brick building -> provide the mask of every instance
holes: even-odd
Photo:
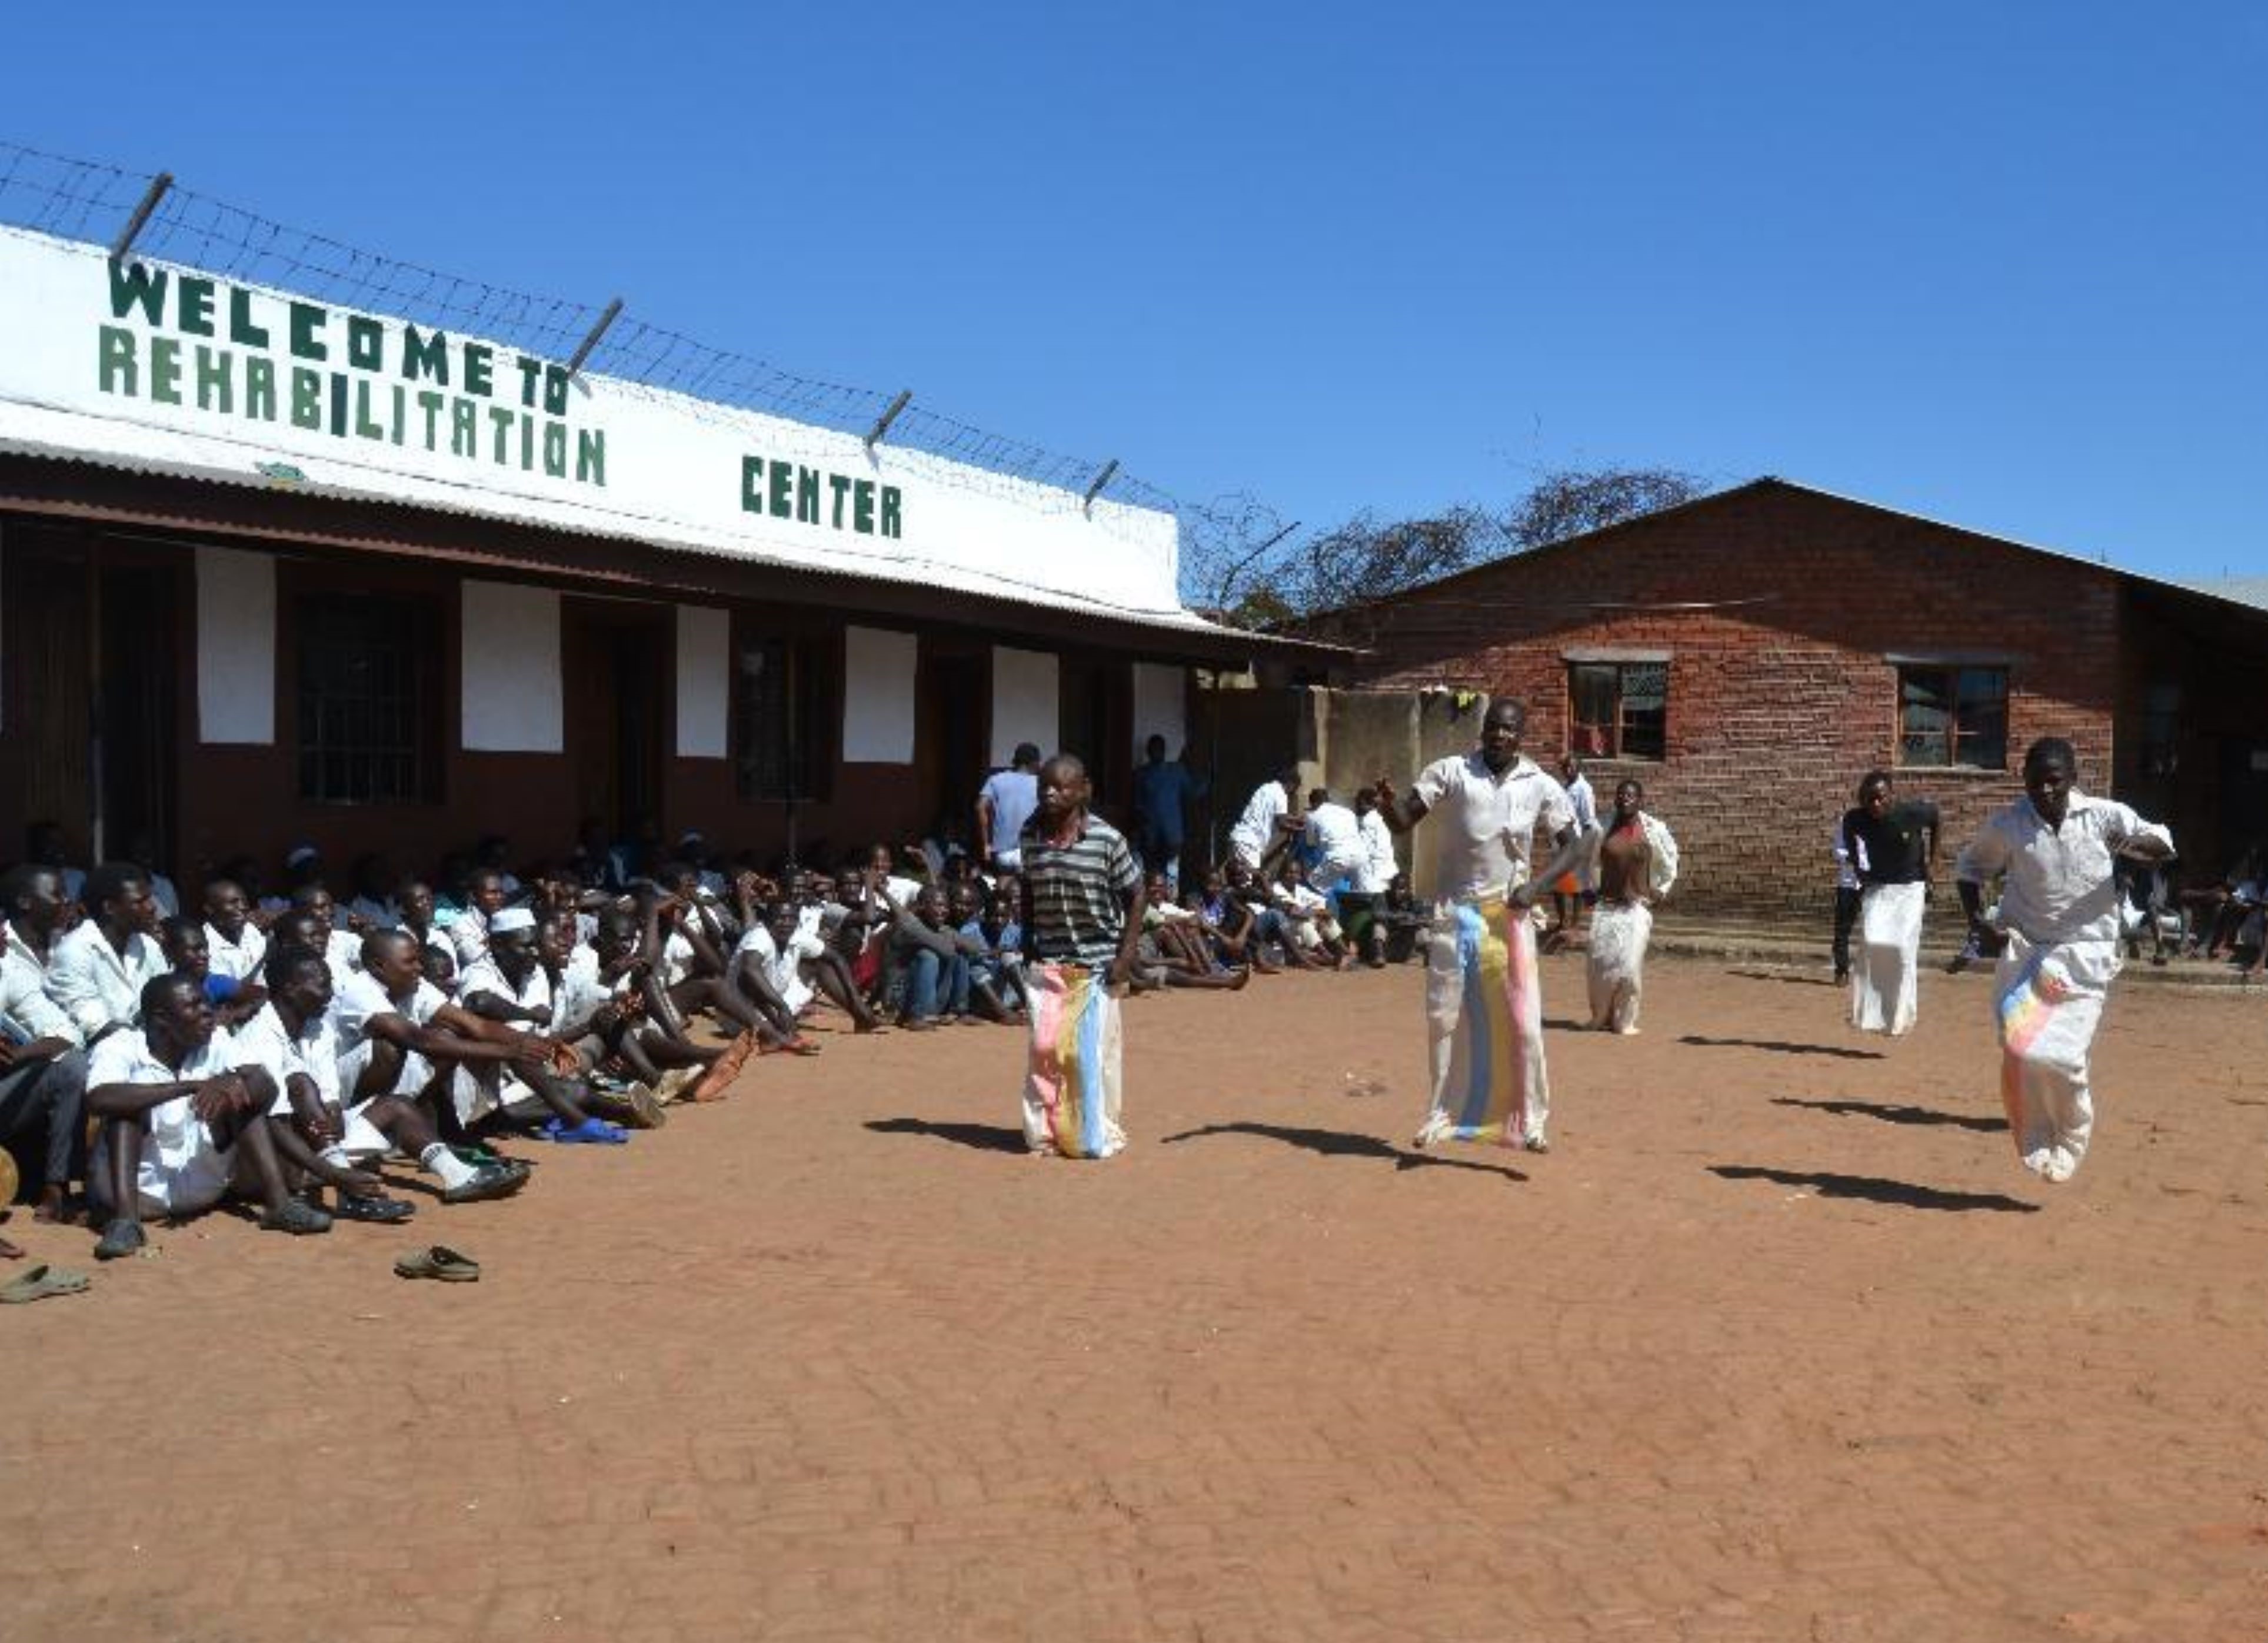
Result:
[[[1830,880],[1826,841],[1865,770],[1894,769],[1903,792],[1943,807],[1948,852],[1994,807],[2017,795],[2022,748],[2043,734],[2067,737],[2079,752],[2084,789],[2111,793],[2170,823],[2193,873],[2218,876],[2249,840],[2268,832],[2268,611],[2082,560],[1767,477],[1670,510],[1461,573],[1375,605],[1333,614],[1313,634],[1368,652],[1349,678],[1358,687],[1400,691],[1440,687],[1517,696],[1531,704],[1529,749],[1543,757],[1571,746],[1585,752],[1603,806],[1618,781],[1635,775],[1687,851],[1680,903],[1719,916],[1815,918]]]

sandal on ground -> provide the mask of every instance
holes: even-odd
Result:
[[[329,1213],[318,1210],[298,1198],[288,1198],[280,1207],[263,1212],[258,1223],[263,1230],[284,1232],[295,1236],[327,1234],[332,1229],[333,1219]]]
[[[94,1250],[97,1260],[108,1261],[138,1254],[147,1244],[146,1232],[140,1222],[122,1217],[110,1220]]]
[[[0,1304],[25,1303],[45,1298],[82,1293],[90,1286],[91,1279],[85,1275],[43,1264],[30,1269],[0,1289]]]
[[[630,1115],[624,1121],[627,1127],[644,1130],[658,1129],[666,1123],[666,1115],[661,1101],[653,1090],[643,1083],[633,1083],[620,1097]]]
[[[475,1260],[446,1247],[434,1246],[398,1257],[393,1265],[397,1276],[405,1278],[429,1278],[443,1282],[474,1282],[480,1278],[480,1267]]]
[[[516,1169],[504,1163],[499,1162],[480,1167],[470,1179],[443,1190],[440,1196],[444,1204],[453,1205],[497,1199],[511,1196],[523,1188],[530,1176],[525,1168]]]
[[[548,1140],[559,1144],[597,1145],[622,1145],[628,1141],[628,1134],[620,1128],[598,1118],[586,1116],[581,1124],[572,1126],[566,1125],[555,1116],[544,1125],[541,1133]]]
[[[379,1196],[360,1196],[340,1194],[334,1214],[335,1219],[380,1224],[397,1223],[413,1218],[416,1207],[408,1201]]]

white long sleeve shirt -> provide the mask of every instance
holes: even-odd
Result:
[[[2061,829],[2051,829],[2026,795],[1992,814],[1958,857],[1955,876],[1963,882],[1982,885],[1997,875],[2005,877],[1999,902],[1999,922],[2036,945],[2084,943],[2116,944],[2120,931],[2113,857],[2119,845],[2137,837],[2153,837],[2171,848],[2171,832],[2162,826],[2144,822],[2129,806],[2072,792]]]
[[[135,1027],[141,1023],[141,992],[146,984],[169,969],[157,942],[141,931],[132,933],[123,955],[110,945],[95,920],[88,918],[55,945],[47,976],[47,993],[70,1017],[87,1041],[114,1025]]]

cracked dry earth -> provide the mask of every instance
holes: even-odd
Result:
[[[2268,1197],[2261,998],[2130,986],[2115,996],[2096,1057],[2102,1114],[2093,1158],[2067,1189],[2020,1173],[1999,1120],[1984,979],[1928,977],[1918,1032],[1896,1045],[1849,1034],[1822,976],[1658,961],[1639,1039],[1573,1032],[1582,969],[1573,956],[1544,961],[1557,1110],[1550,1156],[1407,1151],[1424,1101],[1418,972],[1265,978],[1247,992],[1144,998],[1128,1006],[1130,1153],[1103,1166],[1027,1160],[1016,1148],[1020,1037],[999,1028],[828,1041],[821,1057],[755,1062],[724,1105],[688,1111],[626,1148],[550,1150],[523,1198],[293,1241],[221,1218],[157,1234],[157,1255],[99,1271],[92,1293],[0,1315],[11,1418],[0,1435],[0,1637],[147,1639],[2255,1639],[2268,1635]],[[484,1264],[476,1286],[399,1282],[394,1256],[438,1240]],[[92,1268],[88,1234],[31,1227],[20,1211],[8,1228],[40,1258]]]

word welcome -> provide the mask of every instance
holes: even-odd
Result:
[[[176,334],[146,335],[126,322],[98,327],[98,388],[101,393],[260,421],[284,421],[304,429],[479,460],[603,488],[606,483],[606,431],[569,425],[571,380],[563,367],[519,353],[500,357],[494,347],[405,324],[398,329],[378,319],[144,265],[108,264],[110,317]]]

